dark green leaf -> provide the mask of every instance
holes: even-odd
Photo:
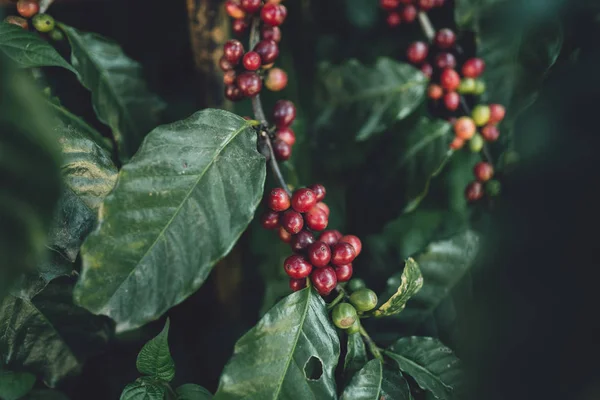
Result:
[[[176,389],[177,394],[178,396],[177,400],[209,400],[213,398],[213,395],[209,391],[202,387],[198,385],[194,384],[184,384]]]
[[[400,313],[405,308],[407,301],[419,291],[423,285],[423,277],[417,263],[414,259],[408,258],[405,264],[404,271],[402,272],[400,285],[394,294],[374,312],[374,315],[378,317],[388,316]]]
[[[369,0],[345,0],[345,9],[348,20],[355,26],[359,28],[368,28],[373,26],[378,21],[379,13],[379,3]]]
[[[421,104],[424,99],[427,80],[419,70],[407,64],[400,63],[388,58],[379,58],[375,66],[365,66],[353,59],[340,66],[326,66],[322,68],[320,78],[323,85],[323,92],[320,106],[322,110],[319,123],[324,124],[327,120],[332,126],[342,124],[346,127],[352,126],[358,141],[366,140],[374,134],[379,133],[390,127],[397,121],[405,118]]]
[[[20,68],[26,68],[50,66],[57,66],[65,68],[77,74],[77,72],[47,41],[41,38],[38,34],[9,23],[0,22],[0,50]]]
[[[354,333],[352,334],[348,334],[347,351],[344,362],[344,374],[347,379],[351,378],[359,370],[368,362],[365,345],[360,333]]]
[[[332,325],[323,300],[313,289],[307,288],[290,295],[280,302],[264,316],[254,328],[247,333],[236,343],[233,357],[226,366],[221,377],[219,388],[215,396],[216,399],[264,399],[317,398],[330,399],[336,396],[334,373],[339,357],[339,340],[336,332]]]
[[[133,383],[130,384],[125,387],[121,395],[120,400],[164,400],[166,392],[166,387],[162,384],[151,379],[143,377],[138,379]]]
[[[107,315],[116,321],[118,330],[133,329],[157,318],[171,307],[181,302],[200,287],[216,262],[229,252],[252,218],[262,195],[266,171],[264,158],[256,151],[256,133],[252,126],[255,122],[245,120],[226,111],[208,109],[197,113],[185,120],[156,128],[146,138],[139,152],[120,172],[116,187],[100,207],[98,228],[89,235],[82,248],[83,270],[75,292],[76,301],[94,313]]]
[[[388,368],[390,367],[384,367],[382,375],[381,388],[379,400],[413,400],[412,393],[411,395],[409,384],[399,371],[393,371]]]
[[[15,400],[19,399],[29,392],[34,385],[36,380],[35,375],[25,372],[16,372],[0,370],[0,399],[7,400]]]
[[[69,398],[61,392],[54,390],[43,389],[41,390],[34,390],[29,393],[23,398],[20,400],[69,400]]]
[[[455,9],[455,19],[458,26],[463,28],[478,29],[481,16],[489,10],[491,6],[508,2],[508,0],[461,0],[456,2]]]
[[[381,388],[383,368],[381,361],[377,359],[374,359],[370,361],[355,374],[350,383],[344,390],[340,400],[380,400],[379,395]]]
[[[54,281],[32,299],[8,295],[0,304],[0,349],[1,361],[5,363],[12,369],[27,369],[39,375],[49,387],[54,387],[61,379],[79,372],[85,357],[96,352],[106,344],[110,335],[110,325],[106,319],[93,316],[83,309],[73,305],[70,282]]]
[[[401,370],[413,377],[420,387],[431,392],[437,398],[443,400],[452,400],[460,390],[463,380],[463,374],[461,362],[449,348],[436,339],[424,337],[406,337],[400,339],[384,353],[396,362]]]
[[[139,372],[169,383],[175,377],[175,365],[170,353],[168,342],[169,322],[168,318],[162,331],[154,338],[144,345],[137,358],[136,365]]]
[[[142,69],[139,64],[125,55],[118,44],[97,34],[83,32],[71,27],[60,24],[61,29],[65,32],[71,45],[71,62],[79,74],[81,83],[92,92],[92,100],[95,112],[100,120],[111,128],[122,159],[127,160],[137,150],[145,135],[159,123],[159,114],[164,106],[163,102],[154,94],[150,92],[142,76]]]

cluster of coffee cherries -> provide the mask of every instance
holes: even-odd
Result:
[[[270,91],[280,91],[286,87],[288,80],[287,74],[282,69],[273,67],[275,61],[279,55],[279,42],[281,38],[281,31],[279,27],[284,21],[287,15],[287,8],[277,0],[269,0],[265,2],[261,0],[227,0],[225,4],[226,12],[234,19],[233,30],[236,34],[242,34],[249,28],[251,19],[260,15],[261,26],[260,31],[261,39],[251,50],[247,51],[239,40],[230,40],[224,44],[224,53],[219,62],[220,67],[224,72],[225,96],[232,101],[238,101],[246,97],[253,97],[262,91],[263,83]]]
[[[485,142],[493,142],[498,139],[500,132],[497,125],[504,119],[505,113],[505,107],[499,104],[491,104],[489,105],[479,104],[472,109],[471,116],[465,116],[455,119],[451,119],[454,125],[454,130],[455,136],[450,146],[454,150],[460,149],[464,146],[466,141],[468,141],[470,150],[474,152],[478,152],[482,150]]]
[[[417,17],[419,11],[427,12],[434,8],[443,6],[446,0],[380,0],[380,7],[388,13],[386,20],[390,27],[394,27],[404,23],[413,23]]]
[[[53,17],[44,13],[39,13],[40,9],[39,0],[18,0],[16,4],[16,9],[19,16],[7,16],[4,21],[5,22],[18,26],[24,29],[29,29],[29,20],[30,18],[34,28],[39,32],[44,33],[48,33],[53,40],[63,40],[63,34],[59,29],[55,29],[56,24]]]
[[[285,243],[289,243],[294,253],[284,261],[284,270],[290,278],[290,288],[295,291],[302,289],[306,286],[306,279],[310,277],[314,287],[321,295],[326,296],[335,288],[338,282],[346,282],[351,279],[353,272],[352,262],[360,254],[362,247],[360,239],[353,235],[342,235],[338,230],[327,230],[330,209],[323,201],[327,192],[323,185],[316,184],[306,188],[301,188],[294,191],[291,198],[283,188],[277,188],[272,190],[267,197],[267,205],[269,209],[261,216],[261,224],[266,229],[278,229],[279,238]],[[317,240],[316,233],[321,231]]]
[[[494,168],[490,163],[482,161],[476,164],[473,171],[476,180],[470,183],[465,190],[465,196],[469,202],[474,202],[480,200],[486,194],[491,197],[497,196],[500,193],[501,185],[499,181],[492,179],[494,175]]]
[[[359,332],[360,328],[360,315],[366,312],[370,311],[376,307],[378,300],[377,295],[371,290],[365,287],[364,282],[359,279],[352,279],[345,288],[351,292],[347,302],[344,302],[337,305],[333,308],[332,315],[333,322],[338,328],[346,330],[350,334]]]

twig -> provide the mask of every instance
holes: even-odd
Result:
[[[366,331],[362,325],[361,325],[359,329],[359,331],[365,342],[366,342],[367,346],[374,357],[382,361],[383,363],[383,357],[381,354],[381,350],[372,339]]]
[[[346,294],[342,291],[340,291],[338,295],[332,302],[327,305],[327,309],[330,310],[334,308],[338,303],[342,301],[345,295]]]

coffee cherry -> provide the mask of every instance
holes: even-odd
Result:
[[[288,232],[282,227],[281,226],[278,230],[278,235],[280,239],[281,240],[285,243],[290,243],[292,236],[289,232]]]
[[[292,147],[287,143],[279,139],[275,139],[272,144],[275,156],[278,161],[287,161],[291,157],[292,151]]]
[[[294,120],[296,116],[296,109],[294,105],[291,101],[285,100],[280,100],[275,103],[273,114],[273,119],[275,124],[278,128],[287,127],[291,125]]]
[[[295,234],[299,233],[302,229],[304,225],[304,220],[301,214],[297,212],[292,210],[288,210],[281,216],[280,221],[281,225],[290,233],[294,235]]]
[[[316,207],[318,207],[324,211],[327,217],[329,217],[330,213],[330,210],[326,203],[322,202],[318,202],[316,205]]]
[[[488,122],[491,124],[496,124],[500,122],[504,119],[506,110],[505,111],[505,107],[499,104],[491,104],[489,105],[490,113],[490,117]]]
[[[316,239],[312,233],[306,230],[301,230],[298,234],[293,236],[290,244],[293,251],[298,252],[302,252],[306,250],[311,244],[315,243]]]
[[[457,90],[460,94],[469,94],[474,93],[476,86],[476,81],[472,78],[463,78]]]
[[[316,196],[317,202],[320,202],[325,198],[326,194],[326,190],[324,186],[320,184],[314,184],[310,186],[308,188],[314,192]]]
[[[386,21],[389,27],[395,27],[401,24],[402,21],[401,16],[398,12],[390,12],[386,18]]]
[[[437,69],[443,70],[448,68],[453,69],[456,67],[456,59],[454,55],[450,53],[446,52],[443,52],[438,54],[435,58],[434,63]]]
[[[478,95],[480,95],[484,93],[486,89],[486,85],[485,82],[479,79],[474,82],[476,82],[474,92],[473,90],[473,94]]]
[[[475,166],[473,171],[475,176],[478,181],[483,182],[489,181],[493,177],[494,173],[494,168],[490,163],[484,162],[478,162]]]
[[[501,185],[499,181],[495,180],[491,180],[487,182],[486,182],[484,186],[485,186],[485,191],[487,195],[491,197],[495,197],[499,195],[501,192]]]
[[[276,26],[268,26],[266,25],[262,27],[261,32],[261,38],[264,40],[272,40],[277,43],[281,42],[281,37],[282,37],[280,28]]]
[[[444,5],[445,1],[446,0],[435,0],[434,3],[434,7],[442,7]]]
[[[480,152],[483,148],[484,144],[484,140],[482,136],[481,135],[476,133],[469,141],[469,147],[471,151],[475,153]]]
[[[456,35],[452,30],[448,29],[440,29],[436,34],[434,38],[434,42],[437,47],[441,49],[448,49],[454,46],[456,39]]]
[[[328,217],[326,213],[320,208],[315,205],[315,206],[308,211],[305,215],[305,221],[307,226],[311,229],[315,231],[322,231],[327,227],[328,223]]]
[[[284,5],[279,5],[271,3],[266,3],[263,7],[261,11],[261,20],[265,23],[271,26],[277,26],[281,25],[284,21],[287,15],[287,10]]]
[[[277,228],[279,225],[279,213],[271,210],[267,210],[261,217],[261,224],[265,230],[266,229],[271,230]]]
[[[273,188],[267,198],[267,206],[272,210],[278,212],[285,211],[290,208],[291,204],[290,196],[287,193],[283,188]]]
[[[331,251],[330,247],[326,244],[322,242],[318,241],[310,245],[307,250],[308,259],[312,265],[319,268],[324,267],[328,265],[331,258]]]
[[[464,140],[468,140],[472,138],[475,133],[476,129],[475,124],[471,118],[467,117],[460,117],[454,125],[454,129],[456,136]]]
[[[16,5],[17,11],[22,17],[29,18],[38,13],[40,8],[37,0],[19,0]]]
[[[361,324],[360,323],[360,319],[357,319],[354,323],[353,325],[346,329],[346,331],[349,335],[359,333],[360,331]]]
[[[366,283],[362,279],[358,278],[353,278],[355,279],[350,280],[347,286],[348,290],[351,292],[353,292],[366,287]]]
[[[231,0],[227,0],[226,2],[225,0],[225,9],[228,15],[233,18],[235,19],[239,19],[244,18],[246,14],[245,13],[244,11],[236,1]]]
[[[35,15],[32,20],[32,23],[36,30],[40,32],[45,33],[49,32],[53,30],[55,26],[55,21],[53,17],[47,14],[41,13]]]
[[[458,150],[462,148],[464,146],[465,142],[464,140],[458,137],[454,137],[453,141],[451,142],[450,147],[453,150]]]
[[[357,256],[361,253],[362,249],[362,245],[361,241],[357,236],[353,235],[346,235],[339,239],[339,242],[349,243],[353,247],[355,251],[355,255]]]
[[[238,64],[241,58],[244,54],[244,48],[241,42],[237,40],[233,39],[226,42],[223,49],[224,53],[224,57],[232,64],[234,65]]]
[[[489,142],[493,142],[497,140],[500,134],[500,132],[496,125],[485,125],[481,130],[481,134],[484,140],[485,140]]]
[[[341,329],[347,329],[355,323],[358,318],[357,312],[355,308],[351,305],[347,303],[340,303],[333,308],[332,314],[332,318],[334,325]]]
[[[418,3],[419,4],[419,8],[423,11],[427,11],[431,10],[434,6],[435,3],[434,0],[419,0]]]
[[[371,290],[366,288],[362,288],[354,292],[350,296],[350,301],[353,306],[359,311],[364,312],[369,311],[376,307],[378,300],[378,298],[375,292]]]
[[[329,295],[334,288],[335,288],[337,284],[337,280],[335,272],[333,268],[329,267],[325,267],[323,268],[318,268],[314,269],[311,275],[311,280],[317,292],[323,296]]]
[[[488,106],[484,105],[477,105],[472,111],[472,115],[471,113],[472,118],[477,126],[482,126],[488,123],[488,122],[490,118],[490,109]]]
[[[276,138],[283,141],[289,145],[292,146],[295,144],[296,138],[294,133],[292,129],[286,127],[284,128],[278,129],[275,134]]]
[[[298,279],[290,278],[289,282],[289,286],[291,290],[295,292],[300,290],[306,287],[306,279]]]
[[[476,181],[469,183],[469,184],[465,190],[465,196],[468,202],[474,202],[482,198],[484,194],[483,187],[482,183]]]
[[[288,77],[284,70],[277,68],[271,68],[268,73],[265,81],[265,85],[269,90],[274,91],[280,91],[284,89],[287,85],[288,81]]]
[[[443,90],[440,85],[434,84],[430,84],[428,88],[428,97],[433,100],[439,100],[443,95]]]
[[[441,86],[445,89],[449,91],[453,91],[457,89],[460,84],[460,76],[455,70],[451,69],[444,69],[440,77]]]
[[[350,280],[352,276],[353,272],[353,268],[352,264],[348,264],[344,265],[334,267],[336,274],[336,275],[338,282],[346,282]]]
[[[250,71],[254,71],[260,68],[260,67],[262,63],[261,58],[259,54],[253,51],[251,51],[246,53],[243,57],[242,63],[245,69]]]
[[[241,8],[245,11],[249,13],[253,13],[259,10],[262,4],[261,0],[241,0],[240,3]]]
[[[219,61],[219,67],[224,71],[229,71],[234,69],[234,66],[224,57],[226,56],[222,56]]]
[[[332,256],[331,263],[337,266],[349,264],[354,260],[356,256],[356,252],[353,246],[348,243],[338,242],[332,248]]]
[[[313,269],[312,265],[304,258],[299,255],[293,255],[284,260],[284,269],[287,274],[290,278],[299,279],[308,277],[311,273]]]
[[[407,52],[407,57],[410,62],[414,64],[421,64],[426,58],[428,54],[428,46],[423,42],[414,42],[408,47]]]
[[[241,100],[244,96],[240,90],[236,85],[227,85],[225,89],[225,97],[231,101],[237,101]]]
[[[225,71],[223,77],[223,81],[225,85],[231,85],[235,84],[237,76],[235,71],[233,70],[228,70],[230,71]],[[52,31],[53,32],[56,30]]]
[[[430,79],[433,73],[433,68],[430,63],[425,63],[421,65],[420,69],[424,76]]]
[[[322,232],[319,238],[319,240],[327,244],[331,247],[337,243],[342,236],[342,235],[339,231],[335,230],[327,230]]]
[[[445,94],[443,98],[444,104],[446,108],[450,111],[454,111],[459,108],[460,102],[460,96],[457,92],[451,91]]]
[[[53,29],[49,34],[51,39],[55,41],[61,41],[64,39],[64,35],[62,31],[58,29]]]
[[[291,200],[292,208],[298,212],[303,213],[308,211],[316,205],[317,201],[316,194],[311,190],[307,188],[303,188],[295,190]]]
[[[480,76],[483,72],[485,68],[485,62],[480,58],[472,58],[465,61],[462,68],[462,75],[469,78],[476,78]]]
[[[276,60],[279,55],[279,50],[278,46],[276,42],[272,40],[262,40],[257,43],[253,50],[255,52],[259,54],[263,65],[270,64]]]
[[[259,75],[254,72],[247,71],[249,72],[244,72],[239,75],[236,80],[237,85],[241,92],[247,97],[252,97],[261,92],[262,86],[262,81]]]
[[[244,33],[249,27],[248,22],[243,19],[235,19],[232,25],[232,29],[235,34],[240,35]]]
[[[385,10],[390,11],[392,11],[399,7],[400,3],[400,1],[398,0],[380,0],[380,7]]]
[[[4,20],[4,22],[18,26],[24,29],[28,29],[28,21],[25,19],[21,17],[15,16],[7,16]]]
[[[418,12],[416,8],[416,7],[411,4],[404,6],[401,12],[401,19],[407,23],[411,23],[414,22],[417,16]]]

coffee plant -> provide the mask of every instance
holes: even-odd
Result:
[[[501,290],[516,315],[530,303],[512,300],[510,293],[521,293],[518,281],[507,290],[501,274],[526,261],[521,242],[551,248],[534,239],[555,232],[541,223],[554,215],[555,208],[530,225],[516,223],[512,231],[505,226],[513,219],[526,222],[551,195],[531,200],[520,190],[540,181],[527,174],[537,168],[544,134],[566,123],[546,110],[568,109],[550,102],[556,71],[575,70],[590,51],[585,28],[598,34],[598,7],[588,0],[576,5],[557,0],[545,3],[504,0],[274,0],[100,1],[6,0],[0,10],[0,172],[0,400],[39,399],[264,399],[421,400],[551,398],[542,390],[507,390],[525,375],[513,358],[510,370],[494,371],[490,365],[504,365],[498,341],[489,341],[497,309],[489,300]],[[560,398],[594,399],[600,392],[593,384],[582,398],[563,394]],[[512,338],[505,353],[524,343]],[[571,155],[564,163],[588,160]],[[540,297],[567,297],[555,292]]]

